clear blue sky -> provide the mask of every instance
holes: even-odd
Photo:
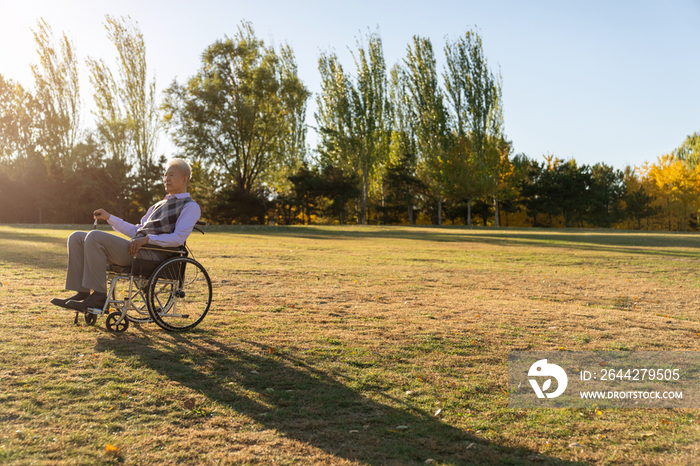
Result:
[[[335,49],[348,72],[354,68],[348,48],[355,48],[355,39],[379,26],[388,67],[402,59],[413,34],[430,37],[441,58],[445,35],[454,39],[475,26],[481,33],[489,64],[502,72],[506,132],[517,150],[537,159],[547,153],[589,164],[603,161],[618,168],[650,161],[680,145],[686,136],[700,129],[700,0],[632,1],[415,1],[276,1],[78,0],[0,0],[0,73],[30,88],[33,84],[29,64],[37,61],[31,31],[40,15],[48,21],[57,35],[65,30],[73,40],[81,57],[102,57],[111,63],[114,56],[113,46],[107,41],[102,23],[105,14],[128,15],[137,20],[145,36],[150,70],[156,74],[158,89],[164,89],[176,76],[181,82],[198,70],[200,53],[217,39],[233,35],[241,19],[251,21],[259,37],[291,44],[297,56],[300,76],[313,93],[320,91],[317,61],[320,51]],[[86,76],[81,89],[88,113],[92,99]],[[314,125],[315,99],[308,107],[308,124]],[[172,146],[163,138],[160,151],[171,152]],[[308,142],[315,147],[315,133],[310,129]]]

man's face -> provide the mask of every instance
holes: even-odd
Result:
[[[187,188],[187,176],[183,174],[179,167],[176,164],[167,166],[163,176],[163,180],[165,189],[169,194],[185,193]]]

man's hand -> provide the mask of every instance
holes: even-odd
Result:
[[[134,257],[137,255],[139,249],[146,244],[147,244],[149,239],[148,236],[145,236],[134,239],[132,239],[129,244],[128,249],[129,254]]]
[[[93,212],[93,218],[98,219],[108,220],[111,216],[108,212],[103,209],[98,209]]]

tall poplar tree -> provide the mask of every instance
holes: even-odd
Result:
[[[361,197],[358,218],[358,222],[366,225],[368,197],[371,180],[381,174],[377,168],[385,161],[389,152],[391,110],[387,88],[388,82],[381,39],[378,33],[367,34],[367,46],[358,40],[358,51],[353,53],[357,74],[355,81],[345,73],[335,53],[323,53],[319,59],[319,69],[322,80],[322,92],[317,98],[318,110],[315,115],[321,136],[319,147],[323,164],[327,165],[331,164],[345,170],[351,170],[359,175],[361,182]]]
[[[391,109],[387,92],[388,82],[381,38],[378,33],[367,34],[367,48],[358,40],[358,54],[354,56],[357,73],[356,85],[350,87],[350,91],[354,123],[354,127],[358,140],[356,156],[362,182],[362,193],[361,216],[363,226],[367,221],[367,207],[370,178],[379,174],[378,167],[382,165],[387,157],[390,140],[390,127]]]
[[[39,57],[39,63],[30,65],[35,81],[35,95],[40,113],[39,126],[39,145],[48,163],[49,171],[55,179],[62,180],[64,173],[75,170],[75,158],[73,152],[79,137],[81,121],[81,106],[78,61],[74,44],[64,32],[56,46],[51,26],[43,19],[38,19],[37,28],[33,33]]]
[[[108,199],[114,199],[116,211],[125,214],[127,197],[132,196],[141,209],[145,209],[160,196],[160,167],[156,159],[156,151],[160,129],[155,78],[149,80],[144,37],[136,22],[129,17],[118,18],[106,14],[104,23],[108,37],[117,49],[117,62],[116,73],[101,59],[87,58],[96,110],[94,112],[99,134],[109,153],[108,169],[109,179],[106,185]],[[133,183],[129,181],[131,172]],[[131,190],[129,184],[136,185]]]
[[[473,152],[470,182],[474,186],[480,185],[493,196],[495,211],[495,226],[499,226],[498,191],[504,163],[503,156],[507,156],[508,144],[503,141],[503,124],[501,82],[490,70],[483,49],[481,36],[472,31],[467,31],[464,36],[453,42],[448,40],[445,47],[446,63],[443,74],[448,98],[451,105],[457,139],[470,138],[469,146]],[[468,206],[474,194],[467,194]],[[471,158],[465,157],[465,161]]]
[[[417,163],[417,156],[414,117],[411,107],[411,101],[408,88],[409,84],[405,68],[398,63],[390,70],[390,83],[389,92],[392,105],[392,129],[388,163],[386,169],[386,183],[398,191],[397,197],[403,200],[407,212],[410,225],[415,225],[416,220],[414,210],[415,199],[422,184],[416,175]]]
[[[319,137],[318,150],[320,157],[320,163],[323,168],[333,167],[348,175],[356,175],[359,171],[354,155],[358,149],[359,139],[355,132],[353,113],[350,92],[350,78],[345,72],[336,54],[323,52],[319,57],[318,66],[321,77],[321,92],[316,96],[317,110],[314,115],[317,123]],[[358,222],[362,221],[358,214]]]
[[[444,103],[444,96],[439,84],[435,57],[430,39],[414,36],[412,46],[408,45],[407,56],[404,60],[408,82],[412,119],[415,123],[416,133],[416,145],[421,168],[429,180],[429,183],[438,199],[438,224],[442,225],[442,197],[446,190],[445,177],[447,168],[446,159],[448,136],[448,117]]]

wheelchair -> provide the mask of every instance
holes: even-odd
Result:
[[[191,252],[185,243],[182,247],[170,248],[145,245],[141,248],[167,253],[170,257],[161,261],[133,259],[130,266],[107,265],[108,290],[106,303],[102,309],[90,309],[84,313],[85,322],[90,325],[94,325],[100,316],[106,316],[105,324],[107,329],[114,332],[125,332],[131,323],[155,323],[163,329],[170,332],[183,332],[195,327],[207,316],[212,300],[212,286],[210,278],[204,267],[193,258],[188,257]],[[81,311],[77,311],[74,323],[78,323],[78,316]],[[206,225],[205,222],[198,221],[196,225]],[[193,228],[203,234],[203,230]]]

